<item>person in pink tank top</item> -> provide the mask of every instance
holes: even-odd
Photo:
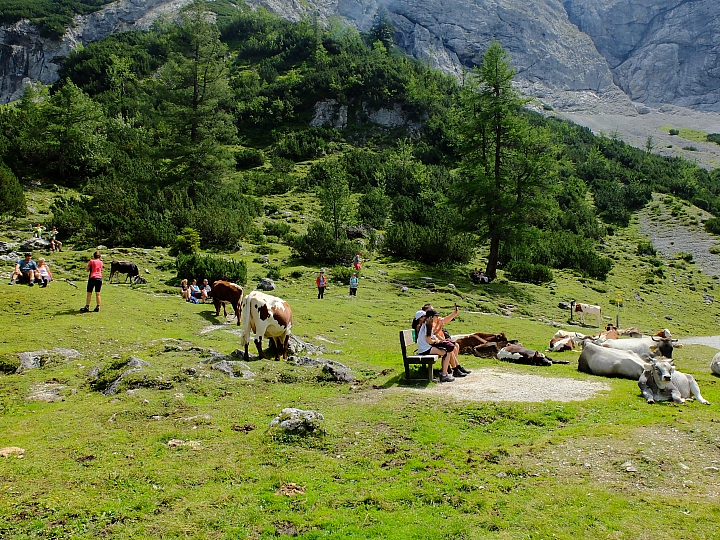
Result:
[[[90,305],[93,291],[95,291],[96,297],[96,306],[93,312],[100,312],[101,298],[100,292],[102,285],[102,273],[103,263],[101,259],[101,255],[99,251],[95,251],[92,259],[88,262],[87,267],[89,274],[87,289],[86,305],[80,309],[80,312],[85,313],[90,311]]]

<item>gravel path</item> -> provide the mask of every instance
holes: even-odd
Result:
[[[535,375],[527,375],[482,368],[473,370],[471,374],[464,378],[458,378],[452,383],[437,384],[423,389],[412,389],[413,391],[434,394],[440,394],[453,397],[460,400],[475,401],[504,401],[529,402],[558,401],[562,402],[587,400],[593,397],[599,392],[611,390],[607,383],[583,381],[570,378],[546,377]]]

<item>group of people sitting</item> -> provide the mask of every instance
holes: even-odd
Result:
[[[471,282],[475,284],[486,284],[490,281],[488,277],[481,271],[474,269],[470,276]]]
[[[52,275],[46,263],[44,258],[40,258],[37,263],[32,260],[32,253],[28,252],[24,254],[24,258],[19,260],[16,264],[15,269],[11,277],[10,285],[15,285],[20,280],[28,280],[30,286],[34,286],[36,281],[43,287],[47,287],[49,283],[53,280]]]
[[[47,232],[47,236],[50,243],[50,248],[52,252],[58,251],[62,252],[62,242],[57,239],[58,232],[55,226],[53,226],[50,231]],[[33,227],[33,238],[38,238],[42,239],[45,232],[46,232],[46,228],[40,224],[37,224],[37,226]]]
[[[465,377],[471,372],[460,365],[458,360],[459,352],[459,345],[451,339],[449,333],[444,329],[444,325],[454,319],[459,311],[456,304],[453,313],[445,317],[440,317],[438,312],[429,303],[424,305],[422,309],[416,312],[411,326],[416,333],[416,339],[419,355],[436,355],[442,358],[440,382],[453,382],[456,377]]]
[[[207,279],[204,279],[201,287],[197,285],[197,280],[193,278],[189,286],[187,278],[181,281],[181,295],[187,302],[196,303],[204,303],[211,295],[211,287]]]

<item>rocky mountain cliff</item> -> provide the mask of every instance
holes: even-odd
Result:
[[[521,89],[557,110],[633,114],[644,105],[673,104],[705,111],[720,111],[720,4],[715,0],[467,0],[247,0],[247,4],[263,7],[293,21],[316,14],[322,22],[340,18],[363,32],[371,28],[377,14],[384,11],[396,30],[395,41],[406,52],[442,70],[459,75],[479,62],[488,43],[497,38],[513,57]],[[18,98],[23,85],[34,79],[49,84],[57,77],[58,62],[74,47],[118,31],[147,27],[160,12],[177,10],[191,0],[120,0],[87,17],[77,17],[73,27],[60,43],[42,40],[26,22],[0,28],[0,102]]]

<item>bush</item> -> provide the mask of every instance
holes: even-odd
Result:
[[[704,222],[704,227],[706,231],[712,234],[720,235],[720,218],[716,217],[713,217]]]
[[[342,232],[339,239],[335,242],[332,226],[323,222],[315,222],[309,226],[307,234],[288,237],[288,241],[296,255],[307,260],[330,264],[350,264],[355,254],[362,249],[358,243],[349,241]]]
[[[708,142],[712,142],[717,144],[720,145],[720,134],[718,133],[711,133],[713,134],[708,134],[706,138]]]
[[[247,274],[247,268],[244,261],[228,260],[220,257],[209,255],[201,255],[196,253],[187,255],[179,254],[176,262],[178,279],[190,278],[195,278],[199,281],[205,278],[211,283],[219,279],[230,281],[242,285],[246,284]]]
[[[20,216],[25,214],[27,209],[23,189],[16,177],[10,169],[0,161],[0,214],[8,214],[16,216]]]
[[[383,244],[384,251],[389,254],[430,264],[444,262],[459,262],[466,263],[471,260],[476,251],[475,240],[472,235],[465,233],[450,233],[447,228],[438,226],[427,227],[408,222],[394,224],[388,231]]]
[[[198,252],[200,248],[200,236],[198,232],[190,227],[182,228],[181,234],[177,236],[175,242],[170,251],[170,254],[175,256],[179,254],[192,254]]]
[[[336,281],[339,281],[346,285],[349,285],[349,280],[353,273],[356,273],[357,277],[361,277],[361,271],[356,271],[353,267],[341,266],[333,266],[330,270],[331,278]]]
[[[280,266],[276,265],[267,265],[267,272],[266,277],[273,280],[279,280],[281,277]]]
[[[669,130],[669,134],[672,136],[680,135],[678,134],[680,133],[679,129],[672,128]]]
[[[694,256],[690,253],[683,252],[679,252],[675,255],[678,260],[682,260],[689,263],[693,262]]]
[[[358,218],[361,223],[365,223],[376,229],[383,229],[392,207],[392,201],[384,193],[382,189],[378,188],[371,188],[369,191],[361,196],[358,203]]]
[[[528,283],[534,283],[538,284],[553,281],[553,274],[550,268],[541,264],[535,264],[525,261],[519,261],[515,260],[509,262],[504,269],[507,276],[513,280]]]
[[[262,151],[252,148],[244,148],[235,153],[236,169],[245,169],[262,166],[265,162],[265,157]]]
[[[282,238],[288,234],[289,234],[291,229],[289,224],[281,222],[266,222],[264,225],[264,234],[267,236],[276,236]]]
[[[690,145],[689,146],[685,146],[681,148],[684,150],[689,151],[697,151],[698,149],[697,147]]]
[[[289,159],[295,161],[302,161],[319,157],[325,154],[329,149],[329,145],[332,141],[343,140],[339,130],[316,127],[300,131],[291,132],[283,135],[274,146],[273,151],[277,156]]]
[[[294,171],[295,165],[293,161],[286,158],[281,157],[277,156],[273,156],[270,160],[272,166],[275,171],[286,174]]]
[[[640,256],[646,255],[651,256],[655,256],[657,252],[651,241],[642,241],[638,243],[636,254]]]

